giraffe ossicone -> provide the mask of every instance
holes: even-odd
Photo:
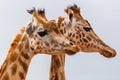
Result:
[[[80,50],[78,49],[80,48],[72,43],[71,45],[71,41],[70,41],[62,35],[61,34],[58,29],[56,23],[53,21],[45,22],[44,19],[41,18],[44,17],[37,14],[40,14],[40,10],[38,13],[35,9],[33,9],[28,12],[32,15],[32,17],[25,29],[25,32],[23,28],[22,34],[18,36],[18,41],[17,39],[17,35],[15,39],[17,45],[13,46],[13,48],[10,48],[10,50],[6,59],[3,63],[3,64],[0,70],[0,80],[25,80],[29,65],[34,55],[39,54],[59,55],[60,52],[63,53],[70,51],[68,52],[74,53],[79,52],[75,50]]]

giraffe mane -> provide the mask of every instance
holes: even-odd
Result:
[[[64,19],[64,17],[60,16],[59,15],[58,20],[57,24],[58,22],[58,26],[59,28],[61,24]]]
[[[25,27],[22,27],[20,31],[21,32],[17,34],[12,42],[9,50],[8,49],[8,54],[7,58],[10,56],[8,55],[12,55],[11,54],[14,50],[19,42],[25,30]]]
[[[8,54],[6,58],[6,59],[2,65],[0,69],[0,76],[1,78],[1,73],[4,72],[5,67],[6,63],[8,60],[10,56],[14,50],[21,39],[23,34],[25,31],[25,27],[22,27],[20,31],[21,32],[17,34],[12,42],[10,46],[10,49],[8,50]]]

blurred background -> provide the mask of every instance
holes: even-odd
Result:
[[[86,53],[80,52],[80,53],[73,56],[67,56],[66,59],[65,69],[66,75],[66,80],[120,80],[120,30],[120,1],[118,0],[68,0],[21,0],[0,0],[0,65],[2,65],[2,64],[5,59],[7,55],[7,52],[9,48],[11,42],[15,36],[19,31],[21,27],[26,25],[31,16],[26,12],[27,9],[31,9],[32,7],[41,8],[45,8],[46,13],[48,20],[53,19],[57,20],[58,16],[64,16],[66,15],[64,11],[65,8],[70,5],[77,4],[81,9],[81,13],[83,17],[89,21],[96,34],[107,44],[115,49],[117,53],[117,56],[113,58],[108,59],[104,57],[97,53]],[[38,55],[33,58],[28,71],[27,78],[26,80],[48,80],[49,76],[50,61],[50,57],[49,55],[45,55],[41,54],[43,55]]]

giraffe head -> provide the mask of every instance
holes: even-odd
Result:
[[[26,31],[27,34],[30,42],[31,49],[36,53],[50,53],[48,54],[52,53],[57,54],[55,53],[66,52],[74,53],[79,51],[79,48],[66,38],[60,33],[57,27],[57,25],[55,21],[54,20],[48,21],[47,20],[45,17],[44,13],[45,13],[44,9],[42,10],[40,10],[36,11],[35,8],[31,10],[28,10],[28,14],[29,12],[32,16],[32,17],[30,21],[27,26]]]
[[[75,4],[72,6],[70,6],[65,9],[65,11],[67,14],[68,15],[64,18],[60,17],[59,20],[59,22],[62,18],[61,25],[59,26],[64,26],[64,29],[63,27],[61,31],[64,35],[65,32],[65,36],[66,36],[72,41],[78,44],[78,45],[81,49],[81,51],[86,52],[98,52],[102,55],[108,58],[113,57],[117,54],[116,53],[115,50],[106,44],[96,35],[91,26],[89,22],[82,17],[80,13],[80,8],[76,5]]]

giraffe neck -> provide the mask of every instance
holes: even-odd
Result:
[[[49,80],[65,80],[65,74],[64,70],[65,62],[65,54],[61,54],[59,55],[53,55],[51,56],[51,60],[50,71]]]
[[[25,80],[29,65],[31,60],[33,56],[33,55],[30,50],[29,45],[29,43],[26,35],[24,34],[22,38],[18,44],[13,52],[14,53],[10,53],[12,54],[8,56],[10,57],[6,57],[9,59],[5,59],[7,60],[3,63],[3,68],[1,70],[0,76],[0,80]]]

